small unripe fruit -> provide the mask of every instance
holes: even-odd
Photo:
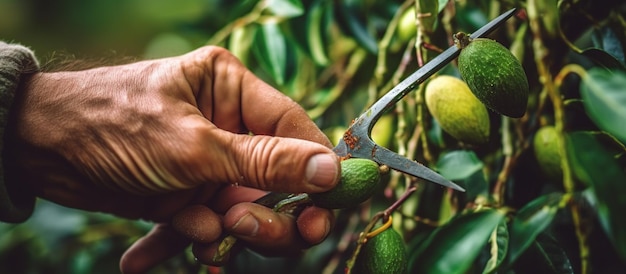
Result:
[[[408,260],[405,245],[401,236],[393,228],[389,228],[367,241],[362,248],[355,263],[352,273],[365,274],[402,274],[406,271]]]
[[[533,139],[533,147],[536,159],[541,169],[548,178],[552,180],[559,181],[562,179],[562,173],[561,162],[562,156],[559,149],[559,134],[553,126],[544,126],[537,131]]]
[[[458,65],[459,71],[462,77],[466,82],[475,96],[489,108],[500,114],[515,118],[521,117],[525,114],[527,105],[529,89],[527,77],[519,61],[512,55],[510,51],[499,43],[493,40],[484,38],[479,38],[471,40],[467,34],[461,33],[455,34],[455,42],[461,50],[458,60]]]
[[[416,26],[416,22],[415,7],[411,7],[405,11],[401,16],[398,23],[397,33],[399,39],[403,42],[409,41],[412,37],[416,36],[417,27]]]
[[[341,178],[339,183],[332,189],[326,192],[309,194],[309,196],[315,205],[322,208],[335,209],[353,207],[363,202],[371,197],[379,184],[380,178],[379,165],[372,160],[359,158],[352,158],[341,161]]]
[[[490,125],[489,116],[486,108],[474,95],[470,90],[466,83],[459,79],[451,76],[442,75],[434,78],[427,84],[425,92],[425,98],[426,104],[430,112],[440,125],[442,129],[459,141],[475,144],[485,143],[489,140]]]

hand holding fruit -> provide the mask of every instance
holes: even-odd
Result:
[[[6,159],[13,159],[11,173],[6,176],[40,197],[69,207],[111,213],[128,218],[141,218],[161,223],[148,235],[136,243],[124,256],[120,267],[127,272],[141,272],[183,250],[190,242],[175,230],[189,236],[195,241],[194,251],[200,260],[210,252],[211,243],[224,230],[241,237],[258,250],[268,252],[291,252],[319,242],[325,238],[331,227],[332,215],[330,211],[314,207],[307,208],[297,220],[249,202],[263,195],[265,190],[288,192],[321,192],[329,190],[337,183],[340,171],[338,159],[329,148],[330,142],[297,104],[256,77],[228,52],[217,47],[206,47],[178,57],[72,72],[38,73],[27,80],[15,106],[15,122],[4,146],[12,148]],[[193,205],[192,210],[183,211],[172,227],[169,223],[180,210]]]

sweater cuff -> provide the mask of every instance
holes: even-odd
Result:
[[[9,118],[9,113],[16,93],[23,76],[37,72],[39,68],[38,62],[31,50],[23,46],[15,44],[8,44],[0,41],[0,137],[0,150],[2,153],[2,163],[0,166],[0,221],[16,223],[24,221],[29,218],[33,211],[35,202],[35,196],[21,188],[16,182],[7,182],[5,169],[9,160],[5,157],[4,153],[5,133]]]

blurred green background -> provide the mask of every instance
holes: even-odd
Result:
[[[205,0],[182,0],[178,1],[158,0],[95,0],[91,1],[69,0],[48,1],[44,0],[0,0],[0,39],[24,44],[34,49],[40,58],[49,58],[61,52],[81,57],[108,57],[112,55],[127,55],[149,58],[174,55],[185,52],[204,44],[216,28],[224,25],[232,8],[239,1]]]
[[[623,273],[625,247],[618,241],[612,242],[599,226],[595,208],[596,202],[588,190],[575,189],[566,194],[567,203],[555,204],[544,195],[563,192],[563,186],[542,174],[528,145],[538,128],[554,123],[556,115],[548,96],[549,90],[543,81],[553,78],[565,64],[600,66],[623,70],[626,40],[626,5],[619,1],[562,1],[431,0],[419,2],[439,3],[430,22],[432,30],[422,32],[434,47],[447,48],[452,33],[458,31],[471,32],[502,12],[512,7],[525,8],[518,17],[492,35],[520,59],[529,78],[531,92],[527,118],[507,120],[491,112],[492,136],[490,143],[480,146],[469,146],[448,136],[430,116],[421,99],[422,88],[397,105],[397,110],[386,117],[387,129],[382,131],[390,148],[441,171],[449,163],[453,172],[472,171],[456,179],[472,186],[466,194],[450,193],[430,184],[420,184],[420,189],[394,216],[394,228],[402,231],[410,251],[416,251],[425,242],[455,256],[434,256],[422,266],[447,265],[449,258],[466,258],[474,267],[462,273],[483,273],[489,260],[492,273],[548,273],[579,273],[584,261],[599,273]],[[342,0],[274,0],[274,5],[262,11],[254,9],[259,0],[89,0],[0,0],[0,40],[20,43],[32,48],[44,64],[69,58],[94,59],[101,64],[129,56],[143,59],[177,55],[205,45],[222,28],[242,16],[256,14],[254,20],[233,29],[217,41],[235,53],[258,75],[297,101],[334,142],[338,140],[345,127],[364,107],[417,67],[416,53],[429,61],[437,50],[415,47],[415,28],[405,40],[396,34],[401,7],[411,1]],[[119,257],[128,246],[148,231],[151,225],[144,222],[119,219],[112,216],[69,209],[40,200],[34,215],[27,222],[17,225],[0,223],[0,273],[117,273]],[[404,191],[408,179],[392,172],[384,181],[380,192],[366,206],[340,211],[332,236],[299,258],[261,258],[250,252],[241,253],[224,269],[207,268],[196,263],[190,253],[181,254],[156,268],[151,273],[276,273],[343,273],[344,263],[352,250],[354,237],[360,232],[372,213],[385,209]],[[496,245],[477,240],[474,257],[467,256],[467,249],[449,250],[441,248],[485,227],[472,225],[458,226],[458,236],[428,242],[431,233],[465,209],[479,209],[484,206],[507,210],[514,221],[527,221],[512,212],[525,209],[536,222],[516,229],[506,229],[512,222],[498,224]],[[563,94],[569,100],[566,115],[568,131],[599,130],[585,115],[576,78],[564,82]],[[626,227],[621,215],[624,209],[622,181],[616,178],[603,192],[616,204],[601,216]],[[510,242],[507,230],[534,234],[512,234],[510,241],[530,244],[516,249],[519,260],[502,261]],[[623,84],[608,90],[607,101],[613,102]],[[612,159],[624,163],[625,150],[623,144]],[[582,224],[573,224],[570,210],[586,218]],[[452,63],[440,73],[449,75],[459,75]],[[542,12],[530,21],[527,9]],[[565,37],[583,49],[593,46],[592,50],[575,50]],[[574,228],[589,233],[577,239]],[[626,240],[622,228],[612,232]],[[494,191],[496,182],[507,191]],[[588,251],[592,255],[581,259],[580,255]],[[538,209],[550,209],[550,214],[544,214]],[[512,166],[503,167],[505,157]],[[543,68],[545,60],[554,67]],[[535,201],[546,202],[534,208]],[[277,44],[286,50],[276,50]]]

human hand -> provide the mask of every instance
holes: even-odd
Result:
[[[330,149],[330,142],[297,104],[256,77],[223,48],[204,47],[183,56],[73,72],[39,73],[26,82],[14,105],[14,120],[5,145],[7,159],[12,159],[6,176],[41,197],[69,207],[111,213],[128,218],[142,218],[159,223],[148,235],[137,242],[127,252],[121,262],[123,272],[141,272],[179,252],[193,240],[195,254],[201,262],[207,260],[214,250],[214,242],[223,230],[239,237],[256,249],[270,254],[281,250],[287,252],[321,242],[329,232],[333,216],[329,211],[313,207],[308,208],[295,220],[289,215],[273,213],[270,209],[249,202],[264,194],[264,190],[282,192],[320,192],[330,189],[337,183],[340,170],[338,159]]]

